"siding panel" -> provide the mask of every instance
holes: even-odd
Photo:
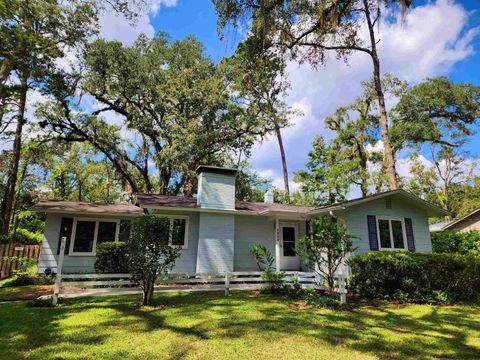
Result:
[[[367,221],[367,215],[395,217],[412,219],[412,227],[414,235],[416,252],[431,252],[432,248],[428,224],[428,217],[425,211],[416,207],[411,203],[397,197],[392,197],[392,209],[386,209],[385,203],[385,199],[374,200],[367,203],[361,204],[347,208],[346,213],[346,224],[348,232],[352,235],[356,237],[353,241],[353,246],[356,247],[354,254],[364,253],[370,251]]]

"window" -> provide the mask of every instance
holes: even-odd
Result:
[[[405,228],[403,219],[393,218],[377,218],[378,236],[380,249],[394,250],[397,249],[403,250],[406,249]]]
[[[94,255],[97,244],[109,241],[116,241],[118,238],[119,220],[101,219],[93,219],[75,218],[73,224],[73,228],[72,232],[73,236],[70,246],[70,254],[75,255]]]
[[[170,245],[175,246],[181,247],[182,249],[186,249],[188,245],[188,223],[189,219],[188,216],[172,215],[165,215],[159,214],[159,216],[166,217],[170,219],[170,240],[169,238]]]
[[[282,229],[283,251],[283,256],[288,257],[296,257],[295,248],[296,231],[295,227],[291,227],[283,226]]]

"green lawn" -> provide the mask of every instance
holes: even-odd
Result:
[[[65,302],[56,308],[29,307],[27,303],[0,304],[0,358],[5,359],[25,358],[46,359],[136,358],[141,359],[178,358],[291,359],[324,359],[419,358],[480,359],[480,307],[408,305],[359,306],[351,310],[317,310],[284,300],[248,293],[235,293],[227,298],[217,293],[178,293],[156,296],[157,307],[136,307],[139,297],[92,298]]]
[[[42,295],[51,294],[53,287],[46,285],[42,286],[34,285],[21,286],[9,287],[2,287],[0,282],[0,302],[7,301],[12,301],[29,299],[33,299],[38,297]]]

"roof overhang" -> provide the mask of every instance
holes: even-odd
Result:
[[[428,217],[440,217],[449,215],[449,212],[436,205],[426,201],[402,189],[398,189],[368,196],[366,197],[355,199],[341,203],[335,204],[312,210],[309,214],[313,216],[315,215],[324,214],[341,210],[344,210],[350,207],[370,202],[376,200],[388,197],[398,197],[415,202],[416,206],[420,207],[426,211]]]
[[[443,231],[447,230],[455,225],[456,225],[467,219],[472,216],[480,212],[480,208],[477,209],[462,217],[447,224],[439,230],[436,231]]]

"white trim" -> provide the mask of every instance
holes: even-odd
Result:
[[[404,218],[395,217],[381,216],[376,216],[377,238],[379,250],[400,251],[404,251],[408,250],[406,235],[406,231]],[[386,248],[381,246],[379,223],[380,220],[384,220],[388,221],[389,226],[390,242],[391,248]],[[395,248],[394,243],[392,227],[392,221],[400,221],[402,228],[403,248]]]
[[[188,240],[189,220],[189,216],[187,215],[164,214],[163,214],[155,213],[154,215],[162,217],[166,217],[170,219],[169,243],[170,246],[174,246],[172,244],[173,224],[173,220],[176,219],[185,219],[185,223],[184,244],[179,248],[184,249],[188,249]]]
[[[68,256],[96,256],[96,250],[99,222],[113,222],[117,223],[116,227],[115,236],[115,242],[118,241],[120,223],[120,219],[96,218],[73,217],[73,221],[72,232],[69,251]],[[74,246],[76,235],[76,229],[78,220],[79,221],[95,222],[94,237],[93,241],[92,252],[74,252]]]

